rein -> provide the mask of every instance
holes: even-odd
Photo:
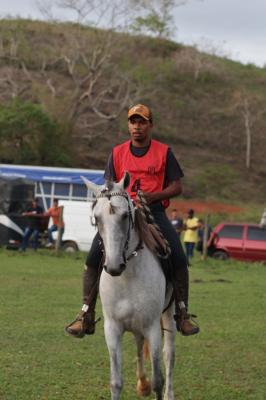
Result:
[[[165,238],[161,231],[159,226],[157,225],[145,198],[142,191],[138,191],[137,194],[138,200],[139,198],[140,205],[139,209],[144,220],[146,220],[147,224],[150,224],[154,226],[160,238],[164,244],[165,248],[165,253],[163,254],[158,252],[156,253],[157,257],[161,258],[162,259],[168,259],[171,254],[171,249],[169,243]]]

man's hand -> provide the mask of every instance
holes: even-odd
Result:
[[[158,201],[158,197],[156,193],[152,193],[144,192],[143,195],[145,199],[146,200],[148,205],[157,201]]]
[[[160,202],[167,199],[177,196],[182,192],[181,182],[182,181],[178,180],[170,183],[166,188],[159,192],[152,192],[154,193],[147,192],[143,192],[143,196],[147,202],[148,206],[149,205],[156,202]],[[135,202],[138,203],[138,201]]]

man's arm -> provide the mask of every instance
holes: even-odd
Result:
[[[159,202],[163,200],[169,199],[176,196],[180,195],[182,192],[182,187],[181,180],[176,180],[171,182],[168,186],[161,191],[160,192],[148,193],[144,193],[144,196],[148,204]]]
[[[49,208],[45,213],[44,211],[43,216],[51,216],[52,212],[52,208]]]

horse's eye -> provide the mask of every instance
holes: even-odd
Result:
[[[127,219],[128,215],[127,211],[126,213],[122,214],[122,219],[125,220]]]

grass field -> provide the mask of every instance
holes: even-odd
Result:
[[[1,321],[0,352],[0,400],[28,400],[109,399],[109,359],[104,340],[102,320],[98,325],[96,334],[79,341],[64,335],[63,327],[76,315],[80,305],[82,264],[84,255],[56,257],[47,252],[21,254],[0,250],[0,317]],[[190,299],[191,311],[198,314],[202,333],[193,337],[186,338],[176,335],[176,363],[174,383],[176,399],[183,400],[245,400],[249,399],[264,400],[266,396],[266,340],[265,336],[266,276],[266,265],[215,261],[210,259],[204,264],[197,258],[190,269],[191,293]],[[137,399],[135,392],[135,349],[132,336],[126,333],[123,342],[123,359],[124,385],[122,399],[127,400]],[[100,304],[97,313],[101,314]]]

